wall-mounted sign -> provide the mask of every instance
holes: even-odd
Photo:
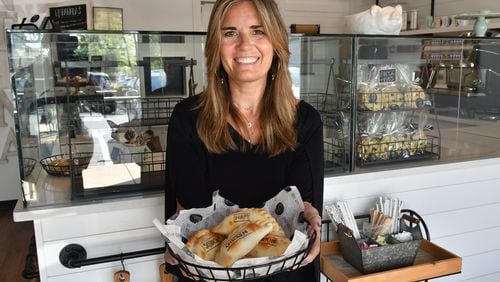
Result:
[[[60,29],[65,30],[87,30],[87,18],[86,5],[84,4],[82,5],[74,5],[70,6],[54,7],[49,9],[50,14],[50,18],[58,25]]]
[[[123,13],[122,8],[95,7],[93,7],[93,18],[94,30],[123,30]]]

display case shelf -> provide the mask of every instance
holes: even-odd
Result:
[[[471,32],[475,29],[473,25],[460,25],[458,26],[445,27],[435,28],[422,29],[414,30],[403,31],[399,34],[403,36],[416,35],[431,35],[429,34],[439,35],[458,36],[465,32]],[[488,24],[488,29],[500,29],[500,22],[492,22]]]

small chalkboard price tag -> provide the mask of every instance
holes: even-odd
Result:
[[[396,80],[396,69],[384,69],[379,71],[379,81],[380,83],[384,83],[395,82]]]

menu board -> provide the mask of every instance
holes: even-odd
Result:
[[[82,5],[76,5],[68,6],[54,7],[49,9],[51,19],[58,25],[61,30],[87,30],[87,20],[86,5],[84,4]]]

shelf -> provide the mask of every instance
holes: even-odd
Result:
[[[413,265],[390,270],[367,274],[363,274],[359,272],[351,265],[344,260],[341,254],[340,245],[339,241],[321,243],[320,266],[322,273],[335,282],[343,282],[354,281],[359,282],[382,281],[416,281],[433,278],[460,273],[462,268],[462,259],[454,254],[426,240],[422,240],[422,244]]]
[[[428,89],[428,93],[436,95],[453,96],[476,97],[483,97],[487,96],[487,94],[482,92],[476,91],[468,91],[464,90],[460,91],[457,89],[439,89],[433,88],[435,89]]]
[[[402,36],[411,35],[419,35],[436,34],[440,34],[457,33],[473,31],[474,29],[473,25],[465,25],[467,26],[463,26],[443,27],[439,28],[423,29],[407,31],[403,31],[399,34]],[[500,29],[500,22],[494,22],[492,23],[488,23],[488,29]]]
[[[408,58],[388,59],[358,59],[357,61],[358,65],[394,65],[399,64],[399,65],[403,64],[420,65],[425,64],[427,61],[423,59],[417,59],[413,58]]]

